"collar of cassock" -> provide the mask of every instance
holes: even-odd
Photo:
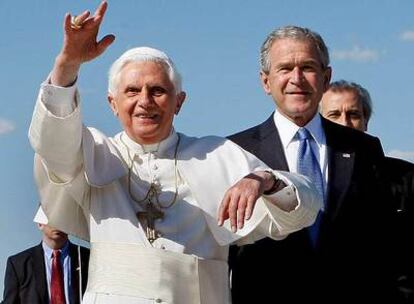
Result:
[[[160,158],[174,158],[174,153],[178,138],[178,134],[172,128],[170,135],[160,143],[148,145],[140,145],[127,136],[125,132],[118,133],[113,139],[102,139],[108,143],[107,145],[96,145],[93,136],[85,136],[83,139],[84,159],[85,171],[88,182],[91,186],[100,187],[107,185],[120,178],[128,174],[128,168],[136,157],[140,157],[146,153],[151,153]],[[111,142],[117,143],[115,147]]]
[[[147,153],[151,153],[158,156],[164,156],[171,157],[173,156],[176,144],[177,144],[178,136],[174,129],[172,129],[168,137],[160,142],[158,143],[146,145],[142,145],[136,142],[129,137],[126,132],[122,132],[121,136],[121,140],[126,146],[129,151],[130,155],[132,158],[136,155],[142,155]]]

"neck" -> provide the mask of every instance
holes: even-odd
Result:
[[[312,117],[299,116],[295,117],[288,117],[288,119],[292,121],[295,124],[300,127],[304,127],[305,126],[312,120],[315,115],[310,116]]]
[[[59,240],[54,240],[47,238],[43,238],[43,240],[47,245],[50,248],[54,250],[62,249],[65,245],[68,240],[67,239]]]

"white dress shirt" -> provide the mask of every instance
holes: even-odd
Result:
[[[299,144],[299,140],[296,135],[300,127],[276,110],[274,114],[274,121],[278,131],[282,144],[290,172],[298,173],[297,164]],[[321,118],[319,114],[316,114],[304,127],[309,131],[314,140],[311,143],[311,147],[319,163],[323,177],[325,197],[326,198],[328,178],[328,163],[326,139],[322,124]]]
[[[66,303],[71,303],[70,300],[71,278],[71,260],[69,254],[69,242],[67,241],[65,245],[60,249],[61,253],[61,263],[64,276],[64,288]],[[43,240],[42,245],[44,252],[44,256],[47,284],[49,299],[50,301],[50,290],[52,266],[52,255],[54,249],[50,248]]]

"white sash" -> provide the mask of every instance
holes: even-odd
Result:
[[[83,304],[94,303],[159,303],[192,304],[230,304],[230,299],[228,277],[228,267],[226,261],[212,260],[203,260],[191,255],[182,254],[154,248],[147,248],[136,244],[108,243],[92,243],[89,267],[88,285]]]

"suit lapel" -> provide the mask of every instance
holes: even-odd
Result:
[[[328,150],[329,170],[328,183],[327,208],[327,214],[332,218],[336,217],[344,200],[350,184],[354,168],[354,163],[355,153],[343,144],[346,139],[343,135],[337,132],[337,126],[330,122],[324,119],[322,119],[326,137]]]
[[[37,245],[39,246],[34,247],[33,256],[32,255],[33,274],[35,278],[36,289],[38,296],[42,303],[49,303],[49,297],[48,293],[46,273],[45,269],[44,252],[41,244]]]
[[[351,144],[347,144],[347,139],[341,131],[342,127],[322,118],[322,125],[326,135],[329,171],[328,182],[327,208],[326,213],[330,218],[335,218],[337,215],[344,200],[351,181],[354,168],[354,162],[355,154]],[[253,153],[273,169],[289,171],[288,166],[281,140],[277,129],[274,123],[273,113],[266,121],[259,125],[253,137],[257,141],[256,145],[257,149]]]
[[[264,122],[258,126],[257,133],[254,135],[257,139],[257,150],[254,154],[272,168],[278,170],[289,171],[287,162],[281,140],[277,129],[274,122],[273,114]]]
[[[71,261],[71,294],[72,292],[71,297],[73,301],[74,304],[78,304],[80,302],[79,299],[79,268],[78,257],[77,246],[71,243],[69,243],[69,253]]]

